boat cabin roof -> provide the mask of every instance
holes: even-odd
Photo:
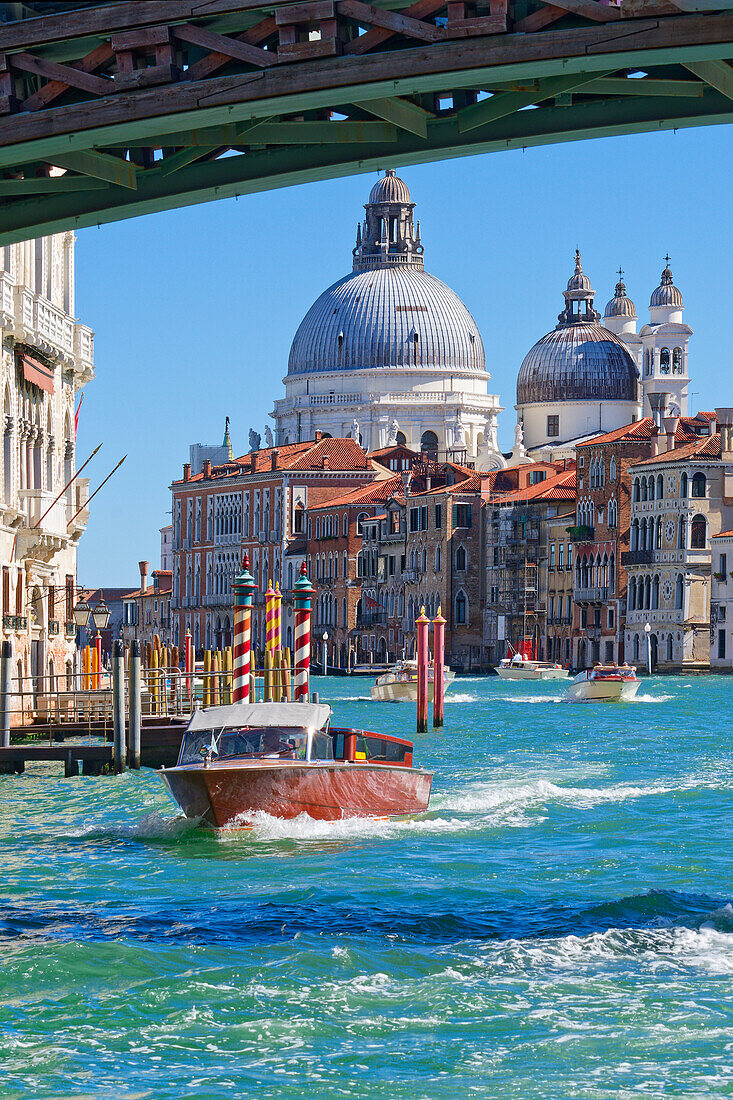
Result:
[[[319,730],[325,727],[332,713],[331,707],[325,704],[305,703],[301,702],[291,703],[237,703],[229,705],[200,709],[194,712],[187,727],[188,731],[233,728],[260,727],[312,728]]]

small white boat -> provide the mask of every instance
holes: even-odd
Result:
[[[521,654],[516,654],[512,657],[504,658],[496,669],[497,674],[500,678],[510,680],[530,680],[534,681],[565,680],[569,675],[568,671],[559,664],[528,659]]]
[[[638,690],[641,682],[636,675],[636,668],[628,665],[598,665],[575,676],[568,690],[568,700],[572,702],[599,701],[616,702],[633,700]]]
[[[394,667],[378,677],[370,689],[372,701],[406,701],[417,702],[417,660],[412,660],[398,661]],[[444,694],[456,676],[447,666],[444,670]],[[433,700],[433,668],[431,663],[428,668],[428,683],[429,701]]]

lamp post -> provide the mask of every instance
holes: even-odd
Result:
[[[323,643],[322,655],[322,662],[323,676],[327,675],[327,644],[329,636],[327,632],[328,631],[324,631],[322,639]]]
[[[651,635],[651,627],[649,622],[645,622],[644,628],[646,639],[647,672],[650,677],[652,673]]]
[[[106,629],[109,623],[111,613],[104,600],[101,589],[98,603],[92,612],[92,618],[97,633],[94,641],[96,653],[96,674],[94,678],[94,688],[98,690],[101,686],[102,648],[101,630]]]

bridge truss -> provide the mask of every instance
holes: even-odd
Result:
[[[272,0],[121,0],[113,3],[83,3],[74,5],[44,2],[0,3],[0,245],[69,228],[88,226],[163,209],[378,168],[578,139],[727,122],[733,118],[733,0],[598,0],[312,0],[296,4]]]

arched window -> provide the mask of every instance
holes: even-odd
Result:
[[[653,580],[652,589],[652,595],[651,608],[655,610],[659,608],[659,597],[660,579],[658,575],[655,575]]]
[[[630,577],[628,585],[628,610],[634,610],[636,606],[636,577]]]
[[[467,566],[467,560],[466,551],[463,546],[459,546],[456,552],[456,571],[465,571]]]
[[[655,543],[655,549],[662,549],[662,519],[660,515],[656,520]]]
[[[652,475],[648,479],[648,499],[652,502],[655,498],[655,479]]]
[[[435,572],[439,573],[441,569],[441,548],[438,544],[435,549]]]
[[[673,351],[672,368],[672,373],[674,374],[683,375],[683,357],[682,348],[676,346]],[[671,634],[670,636],[670,642],[671,640]]]
[[[432,460],[437,460],[438,452],[438,439],[435,433],[431,431],[426,431],[421,435],[420,449],[422,453]]]
[[[635,662],[639,660],[639,638],[638,634],[635,634],[633,644],[633,658]]]
[[[659,500],[663,499],[663,492],[664,482],[663,475],[660,473],[657,477],[657,481],[656,498]]]
[[[630,537],[630,550],[635,551],[639,549],[639,524],[637,519],[634,519],[631,524]]]
[[[640,502],[640,480],[638,477],[634,479],[633,486],[633,502]]]
[[[682,574],[677,574],[675,590],[675,609],[683,609],[683,578]]]
[[[690,548],[695,549],[702,549],[706,548],[707,536],[707,525],[705,517],[699,514],[692,519],[691,529]]]
[[[667,639],[667,660],[671,662],[673,659],[673,636],[670,632]]]
[[[669,348],[663,347],[660,352],[660,373],[667,375],[670,373],[670,353]]]
[[[367,513],[359,513],[357,517],[357,531],[359,535],[363,535],[363,523],[369,518]]]
[[[700,472],[696,472],[693,476],[692,481],[692,492],[691,494],[693,498],[706,498],[706,478],[704,474]]]
[[[465,625],[467,622],[467,601],[464,591],[460,589],[455,598],[455,621],[457,625]]]
[[[680,498],[685,499],[688,495],[688,477],[686,472],[683,472],[681,476],[680,483]]]
[[[404,446],[406,445],[406,438],[403,432],[398,431],[396,435],[396,441],[397,445]]]
[[[648,497],[648,486],[646,478],[642,478],[641,483],[641,501],[647,501]]]
[[[608,527],[617,527],[618,523],[618,508],[616,499],[610,499],[608,507]]]
[[[684,549],[686,546],[686,517],[682,514],[679,518],[678,529],[678,534],[677,549]]]
[[[617,477],[617,468],[615,456],[612,456],[610,461],[609,468],[609,481],[615,481]]]

